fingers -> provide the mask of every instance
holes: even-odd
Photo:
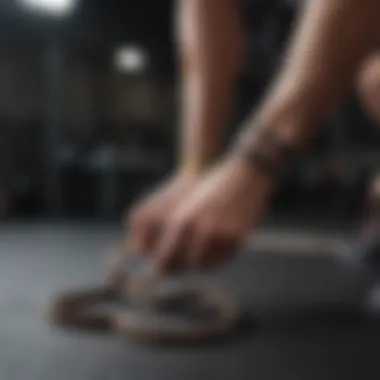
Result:
[[[168,273],[179,272],[187,269],[210,270],[227,263],[235,256],[236,251],[244,236],[239,226],[246,225],[240,219],[228,217],[223,213],[217,212],[213,209],[207,210],[201,207],[196,213],[192,207],[181,208],[168,216],[169,210],[165,214],[161,208],[158,213],[156,209],[148,208],[140,209],[132,214],[130,220],[130,236],[132,248],[137,254],[151,257],[158,271]]]
[[[235,255],[236,248],[240,240],[238,235],[226,229],[218,229],[211,226],[200,229],[195,239],[193,239],[191,250],[187,253],[189,264],[192,268],[202,270],[210,270],[225,264],[231,260]]]
[[[162,225],[163,221],[161,220],[155,215],[148,212],[138,211],[132,214],[130,223],[130,227],[129,231],[131,248],[137,253],[144,255],[149,255],[154,249],[154,248],[162,230]]]
[[[209,270],[213,269],[227,263],[234,257],[239,244],[242,242],[241,234],[230,228],[222,227],[216,223],[212,223],[208,225],[198,225],[196,228],[196,224],[188,221],[174,221],[167,225],[157,250],[156,262],[161,271],[167,272],[180,271],[186,269]]]
[[[191,237],[191,232],[190,225],[184,222],[177,222],[175,221],[167,224],[156,251],[156,263],[159,269],[164,272],[177,272],[183,270],[186,265],[186,247],[187,247]]]

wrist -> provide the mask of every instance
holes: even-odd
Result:
[[[181,175],[188,177],[198,178],[204,175],[214,163],[214,159],[207,159],[198,155],[192,154],[187,154],[182,157],[179,166],[178,170]]]
[[[227,166],[229,164],[232,168],[232,172],[235,172],[237,174],[237,178],[241,179],[245,185],[248,191],[256,191],[259,189],[264,192],[268,194],[269,197],[277,185],[279,180],[278,177],[269,175],[258,167],[254,166],[243,157],[235,154],[231,154],[226,157]]]
[[[273,130],[263,126],[257,128],[248,130],[239,137],[232,147],[231,152],[232,155],[242,160],[255,171],[259,172],[264,176],[271,178],[277,178],[283,175],[292,165],[294,160],[297,156],[300,149],[299,144],[295,141],[284,138]]]

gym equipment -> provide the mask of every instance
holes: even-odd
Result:
[[[60,294],[54,300],[51,311],[51,319],[54,324],[61,326],[108,330],[129,338],[147,343],[172,342],[186,343],[195,342],[201,342],[227,334],[234,330],[239,319],[240,311],[238,306],[233,298],[213,284],[203,282],[198,280],[192,281],[162,281],[162,277],[141,260],[133,262],[133,257],[119,254],[114,257],[109,276],[104,285],[85,290],[81,290]]]
[[[58,295],[54,300],[51,311],[51,319],[54,324],[67,327],[92,328],[107,330],[131,339],[147,343],[171,342],[176,343],[198,343],[230,334],[239,327],[243,313],[236,300],[229,294],[214,284],[202,281],[196,276],[182,276],[178,278],[164,278],[149,267],[148,262],[123,254],[118,248],[111,257],[108,277],[103,285],[86,290],[79,290]],[[359,285],[355,297],[357,310],[365,316],[377,316],[380,311],[380,253],[379,224],[374,225],[355,243],[331,236],[312,233],[268,232],[266,236],[262,233],[247,244],[254,251],[288,255],[324,255],[337,260],[338,265],[348,268]]]

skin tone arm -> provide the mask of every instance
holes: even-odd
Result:
[[[221,144],[224,136],[224,130],[227,125],[234,96],[237,76],[240,69],[242,52],[242,33],[238,13],[238,2],[234,0],[179,0],[175,14],[176,22],[175,32],[180,56],[182,117],[180,123],[179,165],[175,173],[151,194],[136,205],[128,215],[127,223],[130,228],[130,239],[135,250],[144,254],[151,252],[163,227],[165,220],[169,215],[169,210],[173,210],[189,194],[206,170],[213,164],[220,153]]]
[[[300,18],[283,66],[259,108],[247,122],[243,132],[243,140],[252,148],[260,147],[261,141],[259,132],[268,131],[284,141],[304,146],[321,122],[328,114],[346,95],[363,60],[374,47],[380,37],[380,2],[376,0],[311,0],[307,4]],[[173,267],[212,268],[229,259],[251,231],[253,225],[259,224],[266,213],[273,188],[278,179],[264,172],[261,168],[249,161],[236,150],[232,150],[198,185],[187,199],[181,203],[165,226],[165,230],[157,246],[157,261],[159,270],[167,270]]]
[[[180,160],[182,170],[192,170],[201,171],[213,163],[220,153],[220,149],[224,135],[224,131],[230,117],[231,105],[234,99],[237,75],[240,70],[241,63],[243,34],[239,14],[238,2],[234,0],[181,0],[178,4],[177,33],[179,40],[179,50],[181,54],[182,79],[182,133],[180,147]]]
[[[293,141],[306,141],[322,121],[347,94],[363,61],[374,48],[380,39],[380,3],[375,0],[312,0],[305,8],[301,16],[282,68],[263,102],[262,106],[250,124],[265,124],[267,129],[272,128],[275,133],[284,138]]]
[[[357,88],[359,97],[364,108],[378,128],[380,125],[380,51],[377,50],[368,57],[362,66],[359,74],[357,78]]]

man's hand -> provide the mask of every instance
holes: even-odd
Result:
[[[260,222],[267,209],[268,203],[274,183],[243,160],[239,158],[231,158],[221,163],[204,178],[167,219],[158,244],[154,251],[156,261],[160,269],[164,271],[187,269],[211,269],[218,266],[231,259],[234,255],[238,247],[248,235],[254,225]]]
[[[127,224],[130,229],[130,233],[128,239],[132,244],[134,250],[136,250],[139,254],[148,255],[156,245],[157,240],[161,233],[164,225],[170,216],[172,211],[177,208],[178,204],[184,200],[199,180],[200,174],[191,173],[181,174],[173,176],[152,192],[152,194],[137,204],[127,216]]]

